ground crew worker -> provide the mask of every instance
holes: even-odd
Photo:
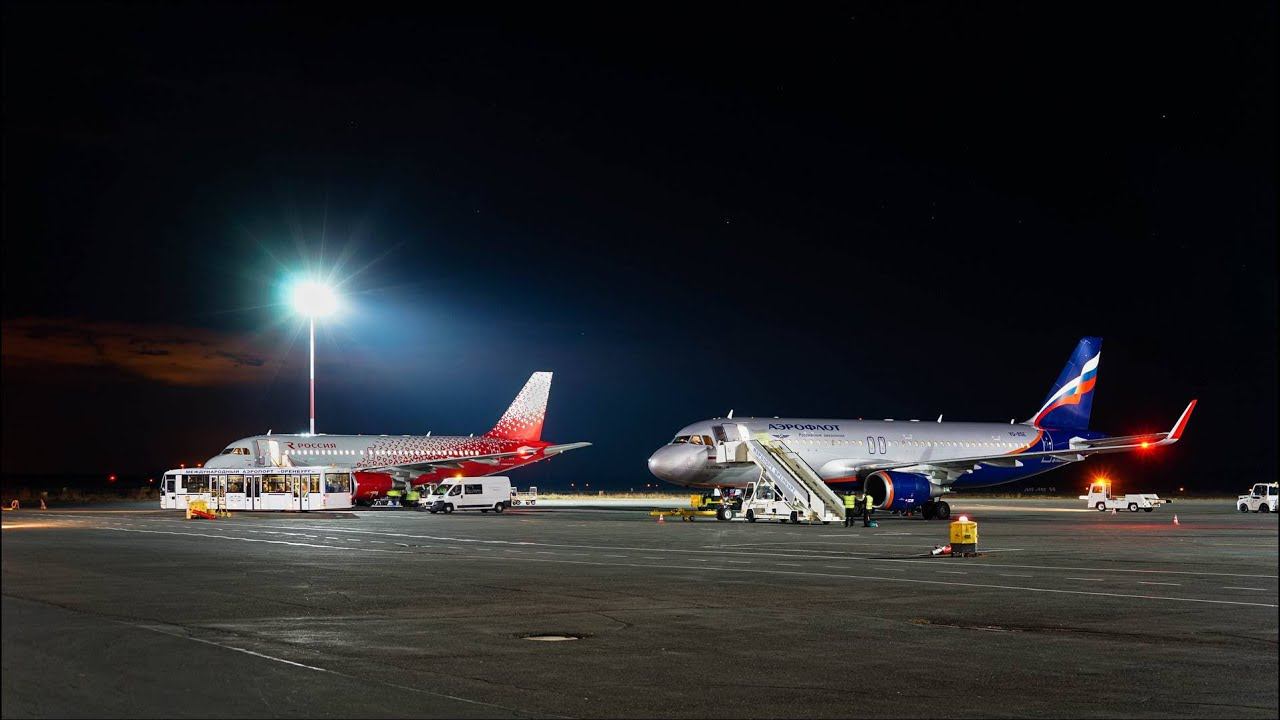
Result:
[[[854,492],[850,491],[843,496],[844,514],[844,527],[851,527],[857,514],[857,499]]]
[[[873,507],[874,502],[873,498],[870,494],[866,494],[863,499],[862,512],[864,527],[870,527],[871,520],[870,517]]]

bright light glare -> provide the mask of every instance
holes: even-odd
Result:
[[[959,518],[959,522],[967,522],[968,520],[967,516],[961,515]]]
[[[337,310],[337,298],[332,289],[316,281],[301,281],[294,286],[291,295],[293,305],[296,311],[305,316],[312,317],[321,317],[329,315]]]

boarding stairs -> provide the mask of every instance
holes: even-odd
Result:
[[[765,435],[759,435],[745,441],[750,459],[761,468],[762,478],[771,482],[784,499],[809,519],[828,521],[841,520],[844,516],[843,502],[802,458],[781,441]]]

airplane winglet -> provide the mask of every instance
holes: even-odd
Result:
[[[1181,436],[1198,401],[1197,399],[1193,399],[1186,408],[1170,432],[1166,439],[1171,442],[1176,442]]]

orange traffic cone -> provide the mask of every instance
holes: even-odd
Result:
[[[665,522],[664,518],[666,517],[662,514],[660,514],[659,513],[657,522],[659,523],[663,523]]]
[[[1180,523],[1178,519],[1176,513],[1173,518],[1173,525],[1177,526],[1181,524]]]

